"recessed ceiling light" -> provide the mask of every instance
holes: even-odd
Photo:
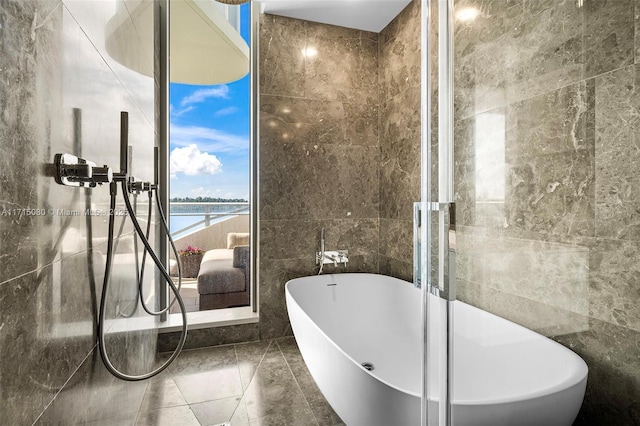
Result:
[[[304,55],[302,56],[312,58],[310,57],[315,57],[317,54],[318,53],[316,48],[312,47],[307,47],[302,50],[302,53]]]

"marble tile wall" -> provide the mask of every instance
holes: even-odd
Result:
[[[460,235],[459,298],[550,336],[579,353],[590,367],[586,398],[576,425],[639,424],[640,379],[638,335],[640,296],[638,292],[638,159],[637,125],[639,112],[637,39],[640,2],[629,0],[610,1],[456,0],[456,13],[472,6],[480,12],[474,20],[455,22],[455,179]]]
[[[380,33],[379,48],[380,138],[380,243],[379,247],[380,273],[411,281],[413,280],[413,203],[420,200],[421,152],[421,106],[420,87],[421,53],[420,42],[421,38],[420,1],[414,1]]]
[[[320,230],[326,228],[326,250],[348,249],[350,258],[347,272],[378,272],[379,204],[378,83],[378,34],[269,15],[261,15],[260,30],[260,200],[260,264],[259,268],[260,338],[265,339],[291,334],[284,299],[284,285],[288,279],[316,273],[315,253],[319,248]],[[325,272],[345,272],[342,268],[326,265]],[[314,55],[302,55],[306,51],[316,50]]]
[[[94,420],[94,414],[112,410],[127,398],[134,400],[137,393],[135,385],[118,383],[108,375],[96,355],[95,312],[104,274],[107,230],[108,188],[83,190],[55,185],[48,169],[56,153],[67,152],[104,164],[119,167],[119,117],[122,110],[130,112],[130,138],[136,175],[150,180],[153,175],[153,148],[155,144],[155,82],[120,65],[110,57],[105,47],[108,22],[129,20],[129,11],[124,1],[93,2],[89,1],[7,0],[0,3],[0,26],[3,30],[0,51],[0,177],[0,417],[5,424],[32,424],[38,419],[47,419],[43,424],[69,424]],[[126,321],[117,312],[130,313],[135,295],[135,273],[130,223],[121,228],[119,218],[115,225],[121,230],[114,262],[114,276],[107,306],[111,328],[108,337],[109,350],[115,364],[135,374],[147,369],[155,362],[155,328],[133,331],[138,326],[137,313]],[[153,47],[141,48],[141,60],[153,61]],[[153,274],[149,269],[145,286],[148,290],[154,287]],[[64,410],[55,410],[61,400],[74,402]],[[136,40],[120,40],[130,47]],[[93,215],[82,214],[88,208],[92,209]],[[122,212],[123,202],[118,202],[117,209]]]

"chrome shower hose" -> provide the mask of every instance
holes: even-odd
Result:
[[[187,335],[187,321],[184,303],[179,293],[179,288],[174,283],[168,272],[153,250],[148,240],[148,234],[150,227],[150,219],[147,225],[147,236],[143,231],[136,217],[128,196],[127,182],[121,181],[123,196],[127,210],[135,229],[145,248],[140,276],[137,276],[139,297],[143,301],[142,286],[142,281],[145,261],[147,251],[175,295],[174,302],[161,311],[155,312],[147,308],[144,302],[141,303],[146,312],[153,315],[160,315],[166,313],[177,300],[182,316],[182,330],[180,339],[176,348],[170,357],[161,365],[152,371],[141,375],[131,375],[120,372],[112,363],[106,351],[104,321],[105,323],[106,304],[113,260],[113,255],[115,210],[117,193],[117,183],[113,182],[110,185],[110,197],[109,236],[107,244],[107,257],[98,318],[98,345],[100,354],[107,370],[117,378],[128,381],[138,381],[150,378],[158,374],[168,367],[179,355],[185,343]],[[175,253],[175,245],[169,234],[165,216],[162,211],[156,192],[156,198],[164,228],[167,233],[172,247]],[[181,283],[181,272],[178,260],[179,276],[179,286]]]

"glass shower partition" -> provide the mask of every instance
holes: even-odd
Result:
[[[423,290],[424,330],[423,425],[455,425],[453,376],[463,373],[453,367],[453,305],[467,304],[521,325],[590,357],[590,381],[583,410],[598,419],[597,424],[624,424],[636,392],[622,384],[629,377],[637,377],[636,370],[624,367],[626,361],[637,354],[637,348],[622,347],[627,338],[610,336],[634,336],[629,318],[638,318],[636,299],[637,276],[638,226],[637,164],[638,52],[633,43],[639,20],[633,18],[633,2],[533,1],[423,0],[422,35],[422,197],[415,214],[421,226],[416,275]],[[614,383],[605,378],[613,374],[624,378]],[[605,356],[600,354],[602,347],[615,347]],[[476,383],[481,393],[491,382]]]
[[[415,204],[414,213],[415,264],[414,283],[422,288],[423,310],[423,357],[422,424],[430,426],[452,425],[453,343],[453,303],[456,298],[456,228],[453,169],[453,39],[453,0],[422,0],[422,38],[421,42],[422,62],[422,128],[421,137],[422,161],[421,202]]]

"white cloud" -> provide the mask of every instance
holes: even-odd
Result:
[[[206,152],[201,152],[195,144],[184,147],[176,148],[171,152],[170,159],[170,170],[172,176],[181,173],[191,176],[198,175],[211,175],[222,172],[222,164],[217,157]]]
[[[190,95],[183,98],[180,104],[183,107],[198,103],[202,103],[209,98],[219,98],[228,99],[229,91],[229,87],[225,85],[221,85],[213,87],[204,89],[199,89],[195,91]]]
[[[171,103],[170,105],[170,115],[173,117],[179,117],[186,113],[191,111],[195,109],[195,107],[190,105],[183,108],[175,108]]]
[[[220,117],[234,114],[240,110],[237,107],[233,106],[232,107],[224,108],[219,110],[214,113],[214,117]]]
[[[185,126],[171,125],[170,134],[171,132],[171,144],[175,146],[185,147],[196,144],[203,151],[222,153],[225,152],[232,152],[241,154],[249,150],[249,136],[244,137],[230,134],[216,129],[196,126]]]

